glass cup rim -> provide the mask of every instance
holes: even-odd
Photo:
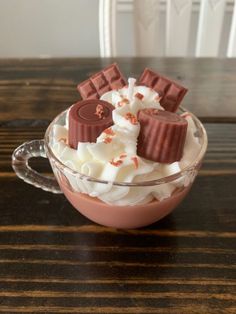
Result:
[[[196,169],[197,166],[203,158],[207,148],[208,140],[206,131],[203,125],[199,119],[191,112],[185,109],[184,107],[180,106],[179,109],[181,112],[190,114],[194,122],[201,131],[202,132],[203,142],[200,151],[195,159],[191,163],[186,166],[180,171],[175,173],[176,174],[166,176],[158,179],[146,181],[133,182],[125,182],[117,181],[101,180],[81,173],[77,171],[62,163],[55,155],[50,147],[49,142],[49,135],[52,127],[59,118],[66,114],[69,108],[65,110],[56,116],[49,125],[45,133],[44,140],[45,145],[46,153],[49,159],[53,159],[54,163],[58,166],[72,175],[79,176],[81,180],[86,180],[90,182],[105,184],[111,184],[115,186],[127,186],[131,187],[152,186],[159,185],[169,183],[180,178],[190,172]]]

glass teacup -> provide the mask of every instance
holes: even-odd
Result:
[[[207,147],[207,135],[205,129],[200,121],[193,114],[188,112],[191,116],[196,127],[196,131],[194,135],[198,140],[200,144],[199,152],[196,158],[179,172],[168,176],[149,181],[129,182],[118,182],[104,181],[78,172],[65,165],[55,156],[50,145],[52,129],[55,124],[65,125],[67,111],[64,111],[55,118],[48,127],[45,134],[44,140],[34,140],[23,144],[14,151],[12,157],[12,165],[18,177],[35,186],[54,193],[63,193],[72,205],[82,214],[91,220],[102,225],[118,228],[137,228],[146,226],[159,220],[171,212],[184,198],[188,193],[197,174],[201,166]],[[113,190],[119,195],[123,195],[130,193],[129,195],[146,195],[145,202],[140,202],[135,205],[127,205],[123,206],[111,204],[108,204],[97,198],[93,191],[101,184],[103,190]],[[48,158],[52,168],[55,177],[46,176],[35,171],[28,164],[28,160],[33,157],[41,157]],[[151,190],[155,189],[157,194],[159,190],[168,189],[172,187],[169,196],[162,200],[153,199],[147,200]],[[186,112],[184,108],[179,108],[180,113]],[[182,183],[176,185],[176,182]]]

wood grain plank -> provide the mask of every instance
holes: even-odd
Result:
[[[236,255],[235,249],[209,248],[197,248],[181,247],[177,249],[174,247],[129,247],[109,246],[87,246],[79,245],[43,244],[0,244],[0,250],[35,251],[77,251],[81,252],[85,251],[98,252],[109,252],[112,250],[118,252],[130,252],[128,253],[135,252],[152,253],[159,252],[157,253],[164,252],[172,252],[176,253],[178,251],[178,255],[179,253],[208,254],[231,254]]]
[[[183,269],[188,268],[193,268],[195,267],[199,269],[203,268],[205,269],[210,268],[219,269],[236,270],[236,265],[234,264],[227,265],[223,264],[216,264],[218,265],[210,264],[188,263],[182,264],[184,263],[178,264],[164,264],[158,263],[160,264],[150,263],[129,262],[111,261],[92,261],[86,262],[82,261],[60,260],[55,260],[51,259],[47,260],[43,259],[21,259],[23,260],[15,259],[0,259],[0,264],[29,264],[52,265],[64,265],[69,266],[67,265],[84,266],[92,266],[101,267],[105,266],[121,268],[127,268],[127,269],[132,267],[137,268],[157,268],[155,269],[164,268],[179,268]]]
[[[155,308],[139,307],[116,307],[118,308],[106,307],[101,308],[95,307],[73,307],[41,306],[20,306],[16,308],[9,306],[1,306],[0,311],[6,314],[11,313],[72,313],[100,313],[121,314],[125,313],[130,314],[138,314],[142,313],[149,314],[149,313],[154,314],[167,314],[165,313],[172,314],[180,314],[178,313],[189,314],[189,310],[193,314],[199,314],[199,308],[202,314],[216,314],[214,307],[212,309],[204,305],[201,305],[196,308],[179,306],[174,308],[159,308],[153,307]],[[235,314],[236,307],[232,306],[224,309],[217,309],[217,314]]]
[[[178,310],[178,313],[182,313],[181,309],[184,308],[188,309],[188,313],[209,313],[209,310],[218,310],[214,313],[229,313],[224,310],[235,308],[233,302],[230,300],[225,300],[223,301],[213,298],[209,300],[203,299],[185,299],[185,307],[180,299],[172,299],[170,303],[170,298],[160,298],[155,301],[155,299],[138,299],[134,298],[118,299],[112,299],[90,298],[90,305],[87,298],[24,298],[16,297],[14,298],[6,297],[1,299],[3,299],[2,308],[6,309],[8,305],[12,309],[17,300],[20,305],[14,308],[18,309],[27,308],[32,310],[36,309],[36,312],[44,310],[47,314],[53,308],[58,310],[61,309],[76,309],[80,313],[91,313],[92,308],[97,313],[151,313],[156,313],[160,309],[164,308],[170,310]],[[221,307],[221,302],[225,302],[225,307]],[[32,300],[34,300],[35,306],[32,306]],[[154,303],[158,301],[158,307]],[[210,302],[210,306],[206,305]],[[96,302],[98,305],[96,308]],[[167,310],[166,313],[170,313]],[[153,310],[156,309],[156,312]]]
[[[0,297],[21,297],[26,298],[24,297],[39,298],[105,298],[103,299],[110,298],[117,298],[128,299],[132,298],[139,299],[160,299],[164,298],[185,299],[197,299],[202,300],[212,298],[220,300],[224,300],[231,301],[236,300],[236,296],[227,293],[221,294],[211,293],[181,293],[177,291],[161,293],[156,292],[152,292],[152,294],[144,292],[131,292],[130,290],[128,295],[127,292],[108,292],[104,293],[98,292],[78,292],[56,291],[40,291],[6,291],[0,292]]]
[[[236,232],[221,232],[194,230],[161,230],[151,229],[125,230],[99,226],[95,225],[70,226],[50,225],[36,225],[0,225],[0,232],[48,232],[71,233],[102,233],[130,235],[150,235],[154,236],[177,237],[192,237],[203,238],[207,237],[220,238],[236,238]]]
[[[233,279],[235,283],[235,269],[227,268],[214,268],[212,270],[210,266],[198,268],[197,265],[194,267],[145,267],[117,267],[115,266],[109,267],[109,263],[103,266],[90,265],[44,264],[34,264],[26,263],[21,265],[20,263],[7,263],[5,264],[1,264],[1,269],[3,270],[6,277],[13,276],[20,278],[31,278],[35,276],[43,278],[47,277],[49,281],[61,276],[64,279],[71,280],[69,279],[84,281],[86,286],[86,281],[91,279],[104,281],[113,278],[114,281],[117,278],[125,281],[132,278],[138,282],[142,280],[150,281],[164,278],[166,280],[171,280],[173,277],[178,279],[180,284],[178,290],[180,291],[191,291],[194,289],[191,285],[184,290],[184,283],[190,280],[200,280],[202,278],[219,281],[226,284],[228,280],[232,282]],[[120,287],[119,283],[114,288],[107,284],[107,291],[119,291]],[[235,294],[236,289],[235,284],[231,286],[231,293]],[[140,282],[140,287],[142,291],[148,291],[148,287],[142,286]],[[160,286],[161,291],[165,291],[165,285],[163,282]],[[4,291],[6,288],[6,283],[2,284]],[[19,283],[19,289],[22,288],[22,283]],[[124,282],[123,288],[128,288]],[[39,283],[34,286],[39,287],[40,283]],[[169,290],[173,290],[172,286]],[[223,287],[221,291],[225,291]]]
[[[236,284],[235,280],[229,280],[209,278],[199,277],[198,279],[194,280],[191,279],[184,282],[181,282],[180,278],[163,278],[151,280],[147,280],[142,278],[130,279],[128,278],[120,280],[121,279],[83,279],[85,280],[62,278],[63,277],[55,278],[26,278],[4,277],[0,277],[0,282],[9,283],[19,283],[32,284],[36,283],[49,284],[58,284],[75,285],[73,284],[79,285],[81,284],[86,285],[99,286],[109,284],[117,284],[122,285],[126,284],[139,286],[140,285],[149,285],[147,286],[153,285],[158,286],[159,284],[172,285],[187,285],[208,286],[210,285],[215,286],[235,286]]]
[[[231,121],[235,121],[236,114],[234,102],[236,79],[234,71],[236,64],[236,59],[215,59],[159,58],[146,58],[88,59],[75,59],[21,60],[0,60],[0,88],[1,92],[0,103],[0,118],[4,121],[22,118],[25,119],[51,119],[74,102],[79,98],[76,88],[77,83],[85,79],[90,75],[98,71],[112,62],[117,61],[126,76],[133,76],[138,77],[146,66],[151,68],[163,74],[179,81],[188,87],[189,91],[183,102],[184,105],[200,117],[212,117],[220,119],[230,117]],[[47,106],[43,105],[47,102]]]

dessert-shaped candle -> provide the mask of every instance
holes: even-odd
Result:
[[[68,109],[65,126],[55,125],[52,134],[52,149],[57,158],[68,167],[79,173],[93,178],[95,182],[77,181],[70,173],[66,175],[74,194],[74,200],[81,206],[79,191],[92,197],[96,197],[102,202],[114,206],[133,206],[150,203],[156,199],[160,201],[174,198],[177,189],[187,189],[191,182],[191,178],[186,178],[161,185],[151,185],[146,188],[133,188],[125,184],[151,181],[178,173],[194,160],[199,153],[199,141],[195,138],[196,126],[191,116],[182,116],[177,113],[167,111],[160,103],[160,96],[165,99],[172,99],[173,108],[178,109],[180,99],[186,91],[186,89],[169,80],[156,74],[150,70],[146,70],[146,73],[153,73],[154,79],[151,84],[158,78],[159,82],[165,82],[168,87],[156,91],[149,86],[149,76],[141,80],[143,84],[136,84],[135,78],[129,78],[127,86],[122,75],[115,64],[107,68],[89,78],[89,81],[96,90],[95,99],[91,99],[92,95],[86,88],[86,81],[79,84],[81,96],[88,99],[80,101]],[[108,77],[107,73],[111,73],[108,85],[103,85],[103,76]],[[122,87],[112,89],[111,82],[121,82]],[[109,184],[99,184],[96,180],[109,182]],[[112,182],[120,182],[117,186]]]
[[[146,68],[141,75],[139,79],[139,85],[143,85],[151,88],[157,92],[160,96],[160,103],[163,108],[168,111],[172,112],[176,112],[180,103],[185,95],[187,91],[187,89],[179,84],[171,80],[166,77],[160,75],[147,68]]]
[[[162,110],[150,108],[149,108],[138,111],[138,120],[140,124],[140,131],[138,139],[137,152],[138,155],[149,160],[162,163],[172,163],[178,161],[182,158],[184,145],[186,137],[187,128],[188,124],[186,119],[177,114]]]
[[[81,95],[82,99],[99,99],[104,93],[115,89],[119,89],[123,87],[127,84],[125,79],[121,72],[120,71],[117,65],[114,63],[107,67],[101,71],[91,76],[88,80],[84,81],[77,85],[77,89]]]
[[[47,130],[45,138],[45,149],[60,187],[71,204],[88,218],[100,224],[117,228],[135,228],[148,225],[162,218],[171,212],[182,200],[188,192],[199,169],[207,144],[207,139],[204,128],[198,120],[190,113],[181,114],[182,109],[175,113],[187,90],[182,86],[148,69],[144,71],[136,85],[136,78],[129,78],[127,83],[116,64],[112,64],[79,84],[77,88],[83,100],[74,104],[56,117]],[[46,190],[59,191],[53,184],[51,189],[47,180],[45,187],[39,182],[32,180],[32,185],[41,186]],[[24,175],[24,179],[28,182],[28,177]]]
[[[78,143],[81,142],[96,142],[97,137],[102,133],[102,131],[110,127],[113,123],[112,116],[112,112],[114,108],[111,104],[105,101],[94,99],[96,100],[88,100],[80,101],[76,103],[70,108],[69,115],[69,131],[68,135],[69,139],[69,144],[71,148],[77,149]]]

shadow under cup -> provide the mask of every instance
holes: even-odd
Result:
[[[188,193],[199,170],[207,147],[207,137],[206,132],[202,124],[194,115],[190,113],[196,127],[195,137],[197,137],[200,144],[200,148],[199,153],[195,160],[181,171],[173,175],[156,180],[133,183],[103,181],[84,175],[73,170],[61,163],[54,154],[51,149],[50,144],[51,139],[50,137],[52,128],[54,124],[65,125],[66,110],[54,119],[46,131],[44,141],[45,151],[52,167],[53,171],[61,190],[72,205],[82,214],[91,220],[99,224],[111,227],[120,228],[137,228],[146,226],[159,220],[171,212],[184,198]],[[107,191],[111,190],[118,195],[135,195],[146,196],[144,204],[119,206],[105,203],[96,197],[88,196],[94,194],[99,185],[99,190]],[[169,189],[169,196],[161,201],[150,197],[150,191],[155,190],[157,194],[164,189]],[[183,108],[179,108],[180,113],[186,112]]]

